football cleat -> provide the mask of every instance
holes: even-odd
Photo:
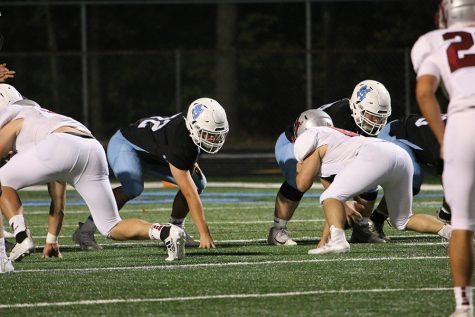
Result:
[[[34,244],[29,229],[27,229],[27,238],[26,238],[20,243],[16,243],[11,252],[10,253],[9,259],[12,261],[18,262],[22,260],[25,257],[31,254],[34,250]]]
[[[285,228],[281,228],[271,227],[268,234],[267,243],[269,245],[280,245],[293,246],[297,245],[297,243],[289,237],[288,230]]]
[[[454,313],[453,313],[448,317],[474,317],[474,315],[473,308],[467,307],[468,308],[464,308],[456,309]]]
[[[308,251],[309,256],[310,255],[315,255],[331,253],[346,253],[350,251],[350,244],[345,240],[335,241],[331,241],[331,240],[321,247],[312,249]]]
[[[198,247],[200,244],[200,242],[195,240],[193,240],[195,239],[191,236],[185,231],[186,238],[185,242],[185,246],[188,247]]]
[[[181,228],[175,225],[171,224],[167,224],[163,227],[169,226],[170,229],[168,235],[162,240],[164,243],[168,253],[168,258],[166,258],[166,261],[170,261],[179,260],[185,257],[185,251],[186,235],[185,231]]]
[[[15,271],[12,263],[10,259],[6,257],[0,257],[0,273],[7,273]]]
[[[98,245],[94,237],[94,235],[96,228],[93,221],[91,219],[87,219],[85,223],[79,222],[79,227],[73,234],[72,238],[75,243],[79,245],[82,250],[99,250],[103,249],[102,246]]]
[[[354,223],[353,228],[352,234],[350,240],[351,243],[385,243],[387,240],[382,239],[376,231],[374,223],[368,218],[363,218],[362,220]]]
[[[446,224],[450,224],[451,222],[451,213],[446,210],[442,207],[438,212],[438,219],[445,223]]]

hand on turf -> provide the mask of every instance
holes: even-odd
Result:
[[[345,209],[347,221],[348,225],[353,226],[354,223],[360,222],[363,218],[362,214],[357,210],[361,210],[362,206],[362,205],[355,201],[347,201],[345,205]]]
[[[216,248],[216,247],[212,238],[210,235],[206,235],[208,236],[200,236],[200,243],[199,248],[203,248],[207,249]]]
[[[46,243],[44,247],[43,252],[42,258],[46,259],[49,258],[55,257],[60,258],[62,258],[62,255],[59,248],[59,244],[57,243]]]

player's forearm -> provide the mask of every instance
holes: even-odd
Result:
[[[437,100],[434,95],[430,95],[426,96],[422,96],[418,98],[419,107],[421,111],[421,114],[425,117],[428,122],[430,127],[439,143],[441,145],[443,141],[443,137],[445,130],[445,125],[441,117],[441,112],[439,104]]]

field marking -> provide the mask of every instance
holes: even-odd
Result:
[[[363,258],[342,258],[320,259],[298,260],[281,260],[279,261],[273,260],[254,262],[235,262],[213,263],[189,264],[177,264],[176,262],[162,265],[141,266],[111,267],[87,268],[68,268],[46,269],[34,269],[16,270],[9,274],[34,273],[46,273],[69,272],[97,272],[120,271],[155,270],[187,269],[194,268],[210,268],[236,266],[255,266],[281,264],[323,263],[338,262],[355,262],[378,261],[395,261],[400,260],[404,261],[421,260],[444,260],[448,259],[448,256],[433,256],[425,257],[419,256],[417,257],[385,257]]]
[[[222,294],[198,296],[176,297],[154,298],[133,298],[127,299],[121,298],[111,299],[89,300],[54,302],[25,303],[17,304],[4,304],[0,305],[0,309],[25,308],[60,306],[87,305],[98,305],[109,304],[132,303],[157,302],[178,302],[202,300],[233,299],[258,298],[280,297],[295,296],[319,295],[336,294],[374,293],[418,292],[441,292],[451,291],[453,288],[444,288],[405,288],[383,289],[371,289],[331,290],[322,290],[306,291],[292,292],[270,293],[231,294]]]

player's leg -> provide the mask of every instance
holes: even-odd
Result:
[[[413,195],[416,195],[420,190],[422,184],[423,178],[423,170],[416,157],[414,150],[418,148],[417,146],[406,140],[395,138],[397,137],[389,135],[391,128],[391,123],[390,123],[384,127],[378,136],[378,138],[388,141],[398,146],[406,151],[409,155],[413,164],[413,179],[412,183],[413,189]],[[390,240],[384,233],[383,226],[384,228],[384,223],[388,218],[389,216],[387,208],[386,199],[384,195],[379,204],[373,212],[372,216],[370,218],[374,223],[376,232],[378,233],[379,237],[385,240]]]
[[[185,227],[185,219],[189,212],[188,204],[180,189],[178,189],[172,204],[172,209],[169,220],[169,223],[173,224],[183,229],[186,234],[186,246],[189,247],[199,246],[199,241],[194,240],[194,238],[186,232]],[[142,162],[142,170],[144,174],[150,177],[176,185],[176,182],[171,172],[169,164],[165,162],[162,164],[151,164],[146,162]],[[207,180],[204,174],[196,163],[191,174],[192,179],[196,187],[198,194],[201,194],[207,186]]]
[[[0,207],[3,213],[8,220],[14,231],[16,243],[9,256],[13,260],[19,261],[25,256],[34,250],[34,245],[32,240],[23,215],[23,209],[17,191],[22,188],[37,184],[44,184],[57,179],[60,175],[62,171],[71,169],[70,161],[74,159],[75,154],[74,149],[62,148],[61,143],[56,134],[52,134],[37,144],[22,152],[18,153],[11,158],[9,162],[0,169],[0,178],[2,181],[2,194],[0,197]]]
[[[412,211],[413,188],[412,184],[413,176],[413,165],[410,157],[408,153],[399,147],[393,147],[392,151],[392,155],[395,159],[395,167],[390,171],[385,179],[381,184],[385,194],[387,206],[391,224],[398,230],[409,230],[421,233],[427,233],[438,234],[446,239],[450,238],[451,228],[445,225],[434,216],[423,214],[413,214]]]
[[[184,258],[184,248],[185,236],[184,231],[176,226],[168,224],[169,225],[152,224],[141,219],[130,219],[122,220],[119,215],[118,210],[109,181],[107,163],[105,154],[100,143],[95,140],[87,140],[84,148],[88,150],[88,156],[76,163],[76,169],[82,172],[70,180],[89,208],[98,229],[101,234],[115,240],[130,240],[134,239],[145,240],[147,239],[156,240],[160,239],[164,242],[167,248],[169,256],[167,260],[172,260]]]
[[[275,157],[281,171],[285,178],[276,196],[274,212],[274,220],[273,225],[269,230],[267,241],[268,245],[285,245],[290,246],[298,244],[294,240],[290,238],[287,228],[287,224],[291,219],[304,194],[297,189],[296,182],[296,160],[293,151],[294,144],[288,140],[284,133],[282,133],[276,142],[275,149]]]
[[[130,200],[140,195],[143,191],[144,185],[141,161],[134,146],[124,138],[118,130],[109,141],[107,150],[108,160],[112,170],[118,179],[121,185],[113,189],[114,198],[119,210]],[[79,245],[84,250],[99,250],[103,248],[98,245],[94,237],[96,230],[96,226],[91,215],[83,222],[79,222],[79,228],[73,234],[73,241]]]
[[[3,224],[3,216],[1,212],[0,213],[0,273],[4,273],[13,272],[14,268],[11,261],[7,255],[6,251],[5,238],[3,234],[4,229]]]
[[[475,145],[472,140],[475,130],[473,123],[475,119],[475,111],[471,110],[460,113],[456,113],[448,119],[444,141],[444,154],[445,164],[443,174],[444,191],[448,202],[452,210],[452,218],[453,234],[449,244],[450,263],[457,311],[467,309],[473,313],[472,282],[473,268],[473,236],[475,229]]]
[[[344,227],[346,220],[346,215],[343,203],[356,195],[366,192],[378,186],[382,181],[387,173],[393,166],[393,159],[386,149],[381,148],[382,141],[377,143],[367,145],[361,148],[359,155],[337,174],[330,186],[321,194],[320,201],[323,205],[326,219],[330,230],[330,238],[327,244],[322,247],[308,251],[311,254],[334,253],[348,252],[350,248],[344,234]]]

